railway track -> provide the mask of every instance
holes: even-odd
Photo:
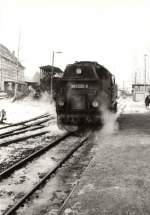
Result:
[[[70,135],[71,135],[71,133],[67,133],[56,140],[47,145],[39,150],[33,153],[27,157],[20,161],[16,163],[12,166],[1,173],[0,174],[0,180],[1,180],[7,177],[12,173],[19,168],[20,168],[24,165],[28,163],[27,162],[31,161],[37,157],[44,153],[48,150],[60,143],[60,141],[64,140],[66,138]]]
[[[32,187],[19,201],[15,203],[15,205],[4,213],[4,214],[8,215],[10,214],[14,214],[17,209],[31,196],[34,192],[42,187],[46,181],[48,179],[53,175],[54,175],[59,168],[78,150],[88,139],[88,136],[85,137],[80,139],[78,143],[74,147],[68,151],[67,149],[67,151],[61,160],[57,161],[53,168],[52,168],[43,176],[41,180]],[[51,149],[60,143],[68,138],[72,135],[72,133],[68,133],[64,135],[40,150],[38,152],[34,153],[23,160],[19,162],[15,165],[6,170],[2,173],[0,175],[0,180],[2,180],[2,181],[17,169],[20,168],[28,162],[39,156],[48,150]]]
[[[43,118],[50,116],[50,114],[46,113],[44,114],[43,114],[39,116],[33,118],[23,121],[9,125],[1,127],[0,126],[0,130],[9,129],[7,128],[15,127],[20,125],[24,125],[30,122]]]
[[[0,141],[0,147],[6,146],[12,143],[17,143],[17,142],[25,140],[29,138],[33,138],[38,136],[43,135],[49,132],[49,131],[45,129],[46,130],[42,130],[40,129],[46,128],[47,125],[45,123],[54,119],[54,117],[49,115],[50,114],[45,114],[32,119],[17,123],[16,123],[12,125],[6,126],[0,129],[7,129],[5,131],[0,134],[0,138],[1,140],[4,139],[3,141]],[[16,136],[16,137],[12,139],[9,138],[14,136]],[[12,129],[8,131],[7,128],[12,128]],[[11,127],[17,126],[17,128],[13,128]],[[21,135],[25,133],[27,134],[23,135]],[[36,132],[34,131],[39,130]],[[18,136],[19,134],[19,138]],[[5,139],[6,138],[8,139]]]

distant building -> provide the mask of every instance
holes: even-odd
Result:
[[[63,71],[59,68],[54,66],[48,65],[44,66],[41,66],[40,69],[40,87],[42,91],[52,92],[50,91],[53,90],[55,91],[56,89],[59,85],[59,80],[63,73]]]
[[[3,91],[7,91],[8,88],[14,88],[17,82],[18,83],[24,83],[24,71],[25,67],[19,62],[18,61],[16,57],[14,52],[10,52],[4,45],[0,44],[0,90]]]
[[[51,65],[48,65],[39,67],[40,69],[40,79],[42,79],[46,76],[47,77],[55,76],[53,77],[58,76],[62,76],[63,72],[60,68],[54,66],[52,67]]]
[[[136,101],[144,101],[144,100],[147,94],[148,95],[150,92],[150,84],[132,84],[132,90],[133,100]]]

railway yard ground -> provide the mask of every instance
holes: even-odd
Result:
[[[146,109],[143,102],[134,102],[131,98],[127,98],[118,99],[118,114],[113,114],[105,111],[103,115],[104,119],[104,124],[103,128],[95,131],[86,131],[85,133],[69,134],[65,131],[60,131],[56,125],[56,115],[54,105],[45,100],[39,101],[33,101],[29,100],[17,101],[11,104],[9,100],[0,100],[1,108],[5,109],[7,118],[6,124],[0,126],[0,215],[6,214],[43,215],[137,215],[150,215],[150,113],[150,109]],[[28,198],[28,194],[35,185],[39,188]],[[37,186],[40,180],[45,179],[44,185]],[[31,157],[22,164],[18,163],[28,157]],[[9,170],[14,164],[16,166],[11,170]],[[79,151],[75,151],[74,146]],[[20,121],[21,123],[14,125]]]
[[[134,102],[129,99],[124,99],[124,105],[119,106],[121,111],[118,120],[118,124],[112,125],[112,120],[106,122],[105,128],[95,134],[95,139],[96,143],[95,150],[95,155],[84,172],[81,179],[75,188],[70,197],[65,203],[62,208],[61,214],[66,215],[72,214],[97,215],[150,215],[150,138],[150,110],[145,109],[144,102]]]

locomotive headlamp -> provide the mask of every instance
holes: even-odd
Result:
[[[64,105],[64,101],[63,100],[59,100],[58,103],[59,106],[63,106]]]
[[[98,107],[99,105],[97,101],[93,101],[92,104],[93,107]]]
[[[77,68],[76,70],[76,74],[80,75],[81,73],[82,75],[82,71],[81,68]]]

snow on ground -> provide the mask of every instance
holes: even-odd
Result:
[[[4,122],[9,123],[14,123],[32,118],[42,114],[48,113],[54,115],[56,115],[54,103],[50,103],[50,101],[48,100],[44,100],[43,98],[40,100],[33,100],[30,98],[28,99],[26,99],[18,101],[12,102],[12,99],[6,99],[0,100],[0,112],[3,108],[6,112],[6,116],[7,120]]]
[[[121,113],[119,112],[127,114],[132,113],[146,113],[150,112],[150,109],[149,108],[145,108],[145,104],[144,101],[139,101],[137,102],[133,101],[132,97],[129,97],[125,98],[119,98],[118,101],[118,110],[119,108],[118,112]]]
[[[55,119],[50,121],[51,122],[47,122],[47,126],[41,129],[33,131],[29,131],[25,133],[19,135],[11,136],[6,138],[0,139],[0,143],[2,143],[6,141],[15,139],[20,137],[38,133],[43,131],[47,131],[48,133],[43,136],[44,140],[50,136],[53,136],[62,135],[64,132],[57,127],[56,118],[55,105],[50,100],[47,95],[45,95],[39,100],[34,100],[30,98],[27,98],[23,100],[12,102],[12,99],[1,99],[0,102],[0,112],[3,108],[6,112],[6,114],[7,120],[4,122],[9,123],[14,123],[30,119],[31,118],[38,116],[42,114],[49,113],[55,117]],[[8,161],[9,158],[11,153],[13,154],[16,149],[17,152],[19,147],[22,147],[22,151],[23,150],[27,148],[34,148],[43,144],[39,142],[41,141],[41,137],[37,138],[39,140],[38,142],[35,138],[29,141],[30,144],[28,144],[27,145],[28,141],[24,141],[16,144],[15,143],[5,148],[1,147],[0,150],[0,162],[5,161],[3,160]],[[2,134],[7,131],[10,131],[14,129],[14,127],[12,128],[8,128],[4,130],[0,130],[0,134]],[[22,127],[23,126],[18,126],[18,128]],[[37,121],[42,121],[43,119],[39,120]],[[0,125],[0,126],[4,126],[4,124]],[[31,123],[26,123],[29,124]],[[30,143],[33,142],[32,144]]]

